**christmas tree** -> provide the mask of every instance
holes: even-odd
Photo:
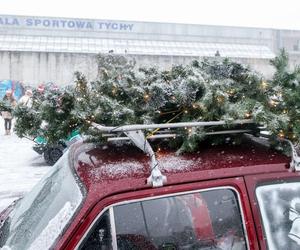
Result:
[[[75,97],[76,91],[71,87],[67,87],[63,89],[59,89],[56,85],[50,84],[45,86],[42,92],[37,90],[37,89],[33,91],[33,102],[32,107],[29,107],[19,104],[14,111],[14,114],[16,118],[15,128],[14,129],[17,135],[21,137],[28,136],[34,138],[38,136],[44,137],[49,142],[55,144],[61,139],[64,139],[72,130],[77,123],[80,126],[81,119],[73,115],[72,111],[74,110]]]
[[[265,86],[266,91],[268,91],[269,99],[269,104],[271,107],[272,112],[278,116],[287,116],[288,118],[285,123],[280,126],[276,133],[279,137],[286,138],[299,143],[300,133],[300,69],[298,65],[294,69],[290,69],[288,65],[288,56],[285,50],[281,50],[280,55],[271,61],[271,63],[275,68],[275,72],[273,77]]]
[[[102,135],[91,126],[92,122],[109,126],[117,126],[129,124],[143,124],[197,121],[212,121],[225,120],[228,128],[235,119],[251,119],[257,124],[263,124],[274,136],[299,138],[299,108],[297,104],[300,98],[298,89],[299,77],[299,68],[291,72],[287,69],[287,55],[283,52],[271,62],[277,70],[272,80],[266,81],[263,76],[240,64],[226,59],[222,61],[205,59],[200,61],[194,61],[188,65],[177,65],[168,70],[161,70],[156,67],[137,68],[133,59],[121,55],[105,54],[98,55],[98,76],[96,81],[88,83],[85,77],[80,72],[75,73],[75,84],[66,88],[53,90],[49,86],[43,95],[34,94],[34,106],[30,109],[18,106],[15,113],[17,119],[15,128],[19,136],[30,136],[43,135],[49,142],[54,143],[65,137],[74,129],[78,129],[90,139],[94,141],[103,142]],[[215,126],[206,128],[188,128],[179,130],[178,133],[183,135],[172,142],[181,152],[192,151],[196,149],[199,142],[203,140],[206,132],[215,131]],[[158,130],[150,131],[148,135],[154,135]],[[222,141],[223,137],[218,136],[218,141]]]

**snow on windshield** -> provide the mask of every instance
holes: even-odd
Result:
[[[74,211],[74,207],[72,207],[71,203],[67,202],[61,210],[57,213],[53,219],[51,219],[46,227],[43,231],[35,240],[31,245],[29,249],[31,250],[48,249],[49,249],[57,237],[62,231],[64,228],[66,224],[72,216]]]
[[[67,151],[49,172],[22,200],[18,202],[7,221],[6,236],[4,240],[4,247],[9,247],[13,250],[20,250],[30,249],[32,250],[49,249],[62,232],[65,226],[70,220],[81,203],[83,199],[83,194],[70,169],[68,159],[68,153]]]
[[[267,241],[269,248],[273,250],[290,249],[300,249],[300,185],[300,183],[284,183],[267,185],[261,186],[256,189],[256,194],[260,209]]]

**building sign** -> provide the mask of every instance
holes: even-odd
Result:
[[[133,31],[134,25],[133,23],[116,21],[88,20],[90,19],[78,19],[56,18],[30,17],[7,16],[0,16],[0,27],[20,27],[25,28],[60,29],[76,30],[111,31]]]

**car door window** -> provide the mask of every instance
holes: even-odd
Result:
[[[243,222],[237,192],[229,187],[222,189],[214,189],[191,193],[124,203],[111,207],[108,211],[101,215],[93,225],[80,245],[79,249],[84,250],[92,250],[96,249],[105,250],[113,249],[113,244],[120,250],[179,250],[183,249],[216,250],[243,250],[247,248]]]
[[[111,229],[110,222],[109,211],[106,211],[98,220],[92,228],[81,245],[82,246],[78,249],[85,250],[109,250],[113,249],[112,246],[112,241],[111,232],[110,227]]]
[[[240,250],[247,249],[245,241],[244,230],[238,200],[235,191],[228,189],[215,189],[201,192],[141,201],[120,205],[114,207],[114,216],[116,228],[116,234],[118,249],[165,249],[169,250],[176,249],[216,249],[225,250],[229,249]]]
[[[275,250],[287,249],[292,250],[300,249],[300,182],[288,182],[284,183],[270,183],[256,187],[256,195],[258,202],[264,229],[264,233],[267,241],[268,249]]]

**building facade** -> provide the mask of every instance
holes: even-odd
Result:
[[[239,62],[248,64],[254,69],[262,73],[267,77],[271,75],[273,70],[269,63],[270,59],[274,58],[280,48],[285,48],[289,54],[291,66],[300,64],[300,31],[292,30],[282,30],[259,28],[253,28],[218,26],[184,24],[143,22],[66,18],[19,16],[0,15],[0,79],[11,79],[34,85],[49,82],[54,82],[60,84],[69,84],[73,79],[73,72],[78,71],[83,72],[89,80],[96,79],[97,69],[96,57],[97,53],[105,53],[126,54],[135,58],[138,66],[158,65],[165,68],[175,64],[188,63],[192,60],[204,57],[227,57]]]

